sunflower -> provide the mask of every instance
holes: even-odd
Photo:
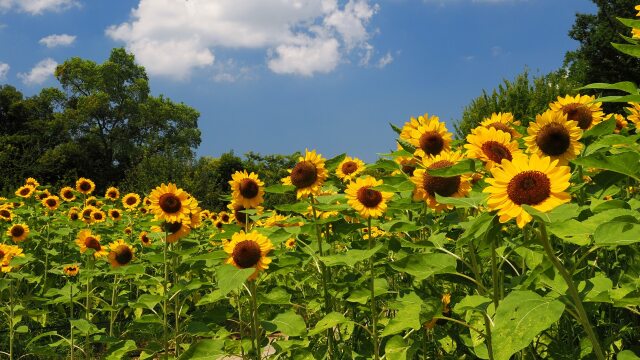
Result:
[[[7,230],[6,234],[10,237],[11,237],[14,242],[20,242],[25,240],[28,236],[30,232],[28,225],[24,224],[14,224]]]
[[[122,203],[125,208],[131,210],[135,210],[138,205],[139,205],[141,201],[139,195],[135,193],[129,193],[125,195],[124,195],[122,199]]]
[[[75,221],[80,219],[80,209],[76,207],[73,207],[68,211],[67,215],[68,219],[72,221]]]
[[[60,191],[59,196],[60,194],[60,198],[67,202],[68,202],[72,201],[76,199],[76,197],[73,191],[73,188],[66,186],[68,187],[63,187]]]
[[[568,161],[576,157],[581,152],[583,145],[579,141],[582,135],[582,131],[578,126],[577,121],[568,120],[566,115],[561,112],[556,112],[548,110],[542,114],[536,116],[536,121],[529,124],[528,135],[525,140],[529,153],[534,153],[540,156],[549,156],[554,160],[558,158],[560,165],[566,165]]]
[[[451,315],[450,302],[451,295],[447,293],[442,295],[441,301],[443,306],[442,311],[442,315],[446,316],[450,316]],[[445,322],[445,320],[439,319],[433,319],[423,325],[428,329],[432,329],[434,328],[436,324],[441,325]]]
[[[431,122],[439,122],[439,117],[434,115],[429,116],[426,112],[424,115],[421,115],[416,118],[411,117],[409,121],[404,124],[399,135],[400,138],[408,142],[411,138],[411,132],[421,126],[424,126]]]
[[[618,114],[610,114],[604,117],[609,120],[612,116],[615,119],[616,123],[616,128],[614,129],[614,133],[619,134],[622,130],[627,128],[628,126],[628,122],[626,118],[622,115]]]
[[[86,198],[84,203],[86,207],[87,206],[91,206],[95,207],[98,206],[98,201],[96,197],[94,196],[90,196]]]
[[[131,226],[127,226],[126,228],[125,226],[124,233],[127,235],[131,235],[133,232],[133,230]]]
[[[175,184],[170,183],[166,185],[162,184],[154,189],[149,196],[151,203],[149,210],[154,213],[156,219],[171,222],[180,222],[184,219],[189,219],[189,214],[197,205],[192,197],[190,197],[188,193],[181,189],[177,188]]]
[[[202,221],[210,219],[211,213],[210,211],[205,209],[206,210],[202,210],[199,212],[200,220]]]
[[[88,224],[89,224],[93,221],[92,214],[93,212],[98,210],[98,209],[92,206],[87,206],[80,211],[80,219],[84,222]]]
[[[463,145],[467,150],[467,157],[472,158],[479,159],[483,161],[488,169],[500,163],[502,159],[512,160],[514,154],[521,153],[517,141],[511,139],[511,135],[501,130],[494,128],[479,127],[465,138],[469,144]]]
[[[25,180],[25,185],[29,185],[35,188],[36,188],[41,185],[39,183],[35,178],[32,177],[30,177]]]
[[[371,188],[383,184],[383,180],[377,180],[372,177],[365,177],[363,178],[359,178],[348,184],[345,192],[347,199],[347,203],[359,213],[364,219],[373,218],[377,218],[383,214],[387,208],[386,202],[393,196],[393,193],[380,191]]]
[[[81,193],[86,195],[90,194],[94,191],[95,187],[95,185],[93,181],[89,179],[82,177],[76,181],[76,190]]]
[[[577,121],[579,129],[586,130],[601,122],[604,116],[600,102],[595,103],[595,96],[581,95],[578,94],[574,97],[568,95],[564,98],[559,96],[557,101],[549,105],[550,109],[557,112],[561,112],[567,115],[568,120]]]
[[[296,220],[295,222],[290,221],[290,217],[279,214],[274,211],[272,215],[260,222],[259,225],[267,228],[276,227],[290,227],[301,226],[304,224]]]
[[[23,186],[22,186],[16,190],[15,195],[16,195],[23,198],[29,198],[34,193],[35,189],[33,186],[29,185],[25,185]]]
[[[36,199],[39,201],[41,201],[48,197],[52,195],[49,191],[48,189],[45,189],[41,191],[37,191]]]
[[[96,259],[108,254],[107,250],[100,244],[100,236],[92,234],[90,230],[84,229],[79,232],[77,238],[75,242],[80,247],[80,252],[84,254],[88,249],[92,249],[95,251],[93,255]]]
[[[146,247],[151,246],[152,242],[151,238],[148,236],[148,232],[146,231],[141,231],[138,237],[142,245]]]
[[[244,226],[246,225],[247,221],[249,221],[249,223],[253,223],[253,220],[249,217],[253,215],[245,212],[245,210],[254,210],[258,215],[263,213],[263,207],[259,206],[256,208],[246,208],[241,204],[233,202],[229,204],[228,203],[227,207],[232,213],[234,218],[239,225]]]
[[[357,158],[346,156],[342,162],[338,166],[336,170],[336,175],[341,181],[346,182],[351,181],[364,171],[365,165],[363,161]]]
[[[484,119],[477,128],[473,129],[472,133],[481,127],[488,128],[494,128],[494,129],[509,133],[511,135],[511,139],[518,139],[523,136],[514,128],[514,125],[520,126],[520,121],[515,121],[512,113],[508,112],[504,113],[500,112],[498,113],[494,113],[489,117]]]
[[[416,187],[413,196],[414,200],[422,200],[426,201],[428,206],[437,211],[454,208],[452,205],[438,204],[435,194],[445,197],[463,197],[467,195],[471,188],[470,181],[470,177],[466,175],[459,175],[448,177],[433,176],[429,174],[429,170],[442,168],[454,165],[464,158],[460,152],[446,152],[432,158],[424,158],[422,164],[424,168],[416,170],[411,178]]]
[[[295,238],[288,238],[284,243],[286,249],[291,250],[295,249],[297,244]]]
[[[70,277],[74,277],[78,275],[79,271],[79,265],[77,264],[73,264],[71,265],[67,265],[63,267],[63,273],[68,276]]]
[[[10,245],[0,244],[0,272],[7,273],[11,271],[13,267],[9,264],[14,257],[24,257],[23,250],[19,247],[14,245]]]
[[[268,252],[273,249],[273,245],[269,239],[265,236],[260,234],[256,231],[248,233],[241,231],[232,235],[231,241],[224,244],[223,249],[229,256],[227,263],[231,264],[240,269],[255,268],[254,272],[249,278],[249,280],[255,280],[258,276],[260,271],[268,269],[271,259],[267,257]]]
[[[165,222],[160,226],[152,226],[150,231],[155,232],[166,233],[166,241],[169,243],[175,243],[180,239],[187,236],[192,231],[189,225],[182,222]]]
[[[570,200],[571,196],[565,191],[569,186],[570,171],[568,166],[558,166],[558,160],[553,160],[549,157],[540,157],[536,154],[532,154],[530,159],[523,155],[515,157],[513,161],[503,160],[501,166],[492,168],[491,172],[493,177],[485,180],[491,185],[482,190],[490,194],[487,203],[491,210],[498,210],[499,220],[503,223],[515,217],[517,225],[521,228],[533,218],[520,206],[524,204],[531,206],[539,211],[546,212]]]
[[[219,220],[214,222],[214,226],[219,230],[222,230],[224,223],[221,221]]]
[[[371,231],[371,237],[375,239],[386,234],[384,231],[379,228],[375,226],[372,226]],[[362,237],[364,240],[368,240],[370,236],[368,232],[368,227],[367,229],[366,227],[362,229],[363,235]]]
[[[91,214],[91,222],[94,223],[100,223],[105,221],[106,220],[106,216],[105,212],[100,209],[96,208]]]
[[[10,221],[13,219],[14,215],[12,211],[7,208],[0,208],[0,220],[9,221]]]
[[[283,184],[296,186],[297,192],[297,199],[304,198],[310,195],[315,195],[319,193],[322,186],[328,175],[325,166],[325,160],[321,155],[317,154],[315,150],[311,151],[305,150],[305,156],[298,159],[299,162],[295,165],[293,169],[289,170],[290,175],[282,179]]]
[[[629,111],[629,116],[628,114],[627,119],[633,123],[635,125],[636,129],[640,129],[640,103],[630,102],[632,103],[627,103],[632,106],[624,108]]]
[[[114,268],[127,265],[134,259],[134,253],[135,251],[133,247],[127,244],[122,239],[118,239],[110,244],[110,251],[108,255],[108,259],[110,263]]]
[[[202,225],[202,218],[200,214],[201,210],[199,207],[196,207],[190,214],[189,227],[193,229],[198,228]]]
[[[52,211],[56,210],[59,206],[60,205],[60,201],[59,197],[54,195],[50,195],[45,198],[41,201],[42,205],[48,209],[48,210]]]
[[[438,117],[434,116],[428,120],[425,124],[419,126],[415,129],[411,130],[407,141],[416,148],[414,155],[419,158],[435,156],[444,151],[449,151],[452,138],[452,134],[447,129],[445,123],[439,121]]]
[[[119,190],[115,187],[109,187],[106,191],[104,197],[112,201],[114,201],[119,198],[120,195]]]
[[[264,194],[264,184],[258,177],[258,175],[252,172],[250,174],[245,170],[241,171],[243,172],[237,171],[232,175],[232,179],[229,183],[232,193],[233,202],[241,205],[246,208],[254,208],[261,204],[264,200],[263,198]]]
[[[218,216],[217,218],[224,224],[229,224],[231,221],[232,220],[229,214],[225,211],[221,211],[217,214]]]
[[[117,221],[122,219],[122,213],[117,209],[111,209],[108,211],[109,215],[109,216],[112,220]]]

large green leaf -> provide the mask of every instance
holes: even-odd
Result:
[[[630,94],[637,94],[638,90],[636,86],[633,82],[627,81],[622,81],[624,82],[619,82],[611,84],[609,83],[593,83],[580,88],[577,90],[588,89],[601,89],[614,90],[618,90],[626,92]]]
[[[640,224],[619,221],[610,222],[604,223],[597,227],[594,234],[594,240],[597,245],[606,246],[615,246],[628,245],[640,242]]]
[[[586,167],[590,167],[612,171],[626,175],[640,181],[640,153],[631,151],[615,154],[607,154],[600,152],[595,153],[587,156],[574,159],[570,162]]]
[[[355,266],[356,263],[363,261],[371,257],[380,250],[384,246],[381,244],[379,244],[372,249],[365,250],[351,249],[344,253],[333,255],[319,257],[326,266],[330,267],[340,265],[345,265],[351,267]]]
[[[488,195],[483,193],[474,193],[466,197],[444,197],[436,194],[436,199],[438,203],[453,205],[458,208],[478,208],[485,202]]]
[[[630,350],[625,350],[617,354],[617,360],[640,360],[640,356],[639,358],[635,353]]]
[[[612,46],[618,50],[628,55],[630,55],[637,58],[640,58],[640,45],[628,44],[623,44],[611,43]]]
[[[584,132],[582,138],[584,139],[592,137],[596,137],[613,133],[616,127],[616,122],[615,118],[611,118],[607,120],[599,123],[590,129]]]
[[[326,330],[340,324],[347,323],[352,321],[346,319],[343,314],[336,312],[332,312],[328,314],[316,324],[315,328],[309,331],[309,336],[313,336],[318,334],[325,330]]]
[[[403,336],[397,335],[390,338],[387,342],[385,346],[385,353],[386,359],[393,360],[406,360],[408,351],[411,347],[404,341]]]
[[[477,167],[476,160],[470,159],[464,159],[453,165],[446,167],[435,169],[428,169],[427,172],[429,175],[441,177],[450,177],[463,174],[475,172]]]
[[[421,326],[419,315],[421,311],[423,301],[418,295],[412,292],[396,300],[398,304],[397,308],[398,312],[394,318],[390,320],[388,324],[385,327],[381,335],[384,336],[396,334],[406,329],[419,329]]]
[[[193,345],[190,346],[189,349],[180,356],[179,359],[184,360],[190,359],[191,360],[203,360],[216,359],[220,356],[225,355],[224,346],[224,340],[216,339],[205,339],[207,340],[202,340]]]
[[[272,332],[279,331],[284,334],[288,336],[303,336],[306,332],[306,325],[303,318],[292,310],[282,313],[278,314],[275,318],[269,321],[263,323],[264,328],[268,331]]]
[[[536,336],[559,320],[564,311],[565,306],[560,300],[544,298],[531,291],[514,291],[504,298],[497,309],[494,321],[495,326],[492,331],[492,341],[495,360],[508,360],[513,354],[529,345],[534,340]]]
[[[409,255],[397,261],[390,264],[392,268],[398,271],[407,273],[413,276],[418,280],[423,280],[436,274],[456,272],[456,259],[447,254],[437,253],[429,253],[425,254],[415,254]]]
[[[222,296],[223,296],[234,290],[238,289],[253,273],[256,270],[253,268],[239,269],[229,264],[224,264],[216,268],[216,277],[218,281],[218,288]]]
[[[137,349],[136,343],[132,340],[128,340],[124,341],[121,341],[117,343],[110,346],[107,353],[104,358],[106,360],[117,360],[125,358],[127,353],[133,351]]]

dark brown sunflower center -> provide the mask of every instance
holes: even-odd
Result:
[[[127,199],[125,201],[127,205],[131,206],[136,204],[137,200],[135,197],[131,196],[129,197],[127,197]]]
[[[216,222],[215,224],[216,228],[221,229],[223,227],[223,223],[220,221],[221,222]]]
[[[168,233],[172,234],[176,233],[181,229],[182,225],[182,223],[180,222],[165,222],[163,225],[163,229]]]
[[[28,195],[31,191],[29,188],[25,188],[20,191],[20,195],[24,196]]]
[[[90,236],[85,239],[85,245],[87,248],[94,249],[94,250],[99,251],[101,250],[101,246],[98,240],[95,238],[91,236]]]
[[[341,170],[345,175],[349,175],[355,172],[358,168],[358,164],[353,161],[348,161],[341,165]]]
[[[107,196],[110,198],[115,198],[117,197],[117,193],[115,191],[112,191],[108,192]]]
[[[3,260],[5,255],[6,255],[1,249],[0,251],[0,260]]]
[[[249,219],[250,222],[250,219],[247,213],[244,212],[244,210],[246,210],[243,206],[239,206],[235,208],[234,209],[234,215],[237,220],[242,223],[245,223],[245,225]]]
[[[11,216],[11,215],[10,211],[6,210],[7,209],[3,209],[1,210],[0,211],[0,216],[7,218]]]
[[[51,207],[55,207],[57,205],[57,201],[54,199],[48,198],[50,199],[46,199],[46,202],[47,206]]]
[[[547,155],[552,156],[558,156],[563,154],[566,152],[570,145],[571,138],[568,130],[560,123],[549,123],[540,129],[536,137],[536,143],[541,150]]]
[[[381,203],[383,199],[380,191],[374,190],[367,187],[361,187],[356,194],[357,198],[361,204],[368,208],[374,208]]]
[[[261,250],[259,245],[255,241],[245,240],[246,241],[239,242],[234,248],[232,255],[234,262],[241,268],[247,268],[254,267],[259,261],[261,257]]]
[[[162,210],[167,213],[172,214],[177,212],[181,210],[182,205],[181,201],[178,197],[171,193],[167,193],[162,195],[159,200],[159,205]]]
[[[69,214],[70,219],[74,221],[79,219],[79,217],[78,213],[74,212]]]
[[[483,143],[481,148],[483,152],[490,160],[499,164],[501,163],[502,159],[506,159],[510,161],[512,160],[512,155],[510,151],[507,147],[500,143],[495,141],[488,141]]]
[[[102,213],[98,212],[93,212],[95,213],[92,213],[93,218],[97,220],[102,220],[103,218],[103,217]]]
[[[588,108],[581,104],[574,103],[568,105],[563,108],[563,112],[567,115],[569,121],[570,120],[577,121],[580,128],[584,130],[588,129],[591,125],[593,120],[592,112]]]
[[[257,183],[252,179],[243,179],[240,183],[239,187],[239,191],[240,193],[244,198],[251,199],[257,196],[259,192],[259,187]]]
[[[42,193],[37,195],[38,200],[43,200],[49,196],[49,195],[45,193]]]
[[[405,174],[412,175],[416,168],[415,166],[409,165],[402,165],[402,170]]]
[[[73,273],[77,272],[77,268],[75,267],[68,267],[66,268],[67,272]]]
[[[433,131],[423,133],[419,140],[420,148],[428,155],[434,156],[439,154],[443,150],[444,146],[444,140],[441,135],[437,132]]]
[[[25,233],[25,229],[21,226],[17,225],[19,226],[13,226],[10,230],[12,238],[13,237],[19,237],[23,235]]]
[[[124,245],[119,245],[114,252],[115,252],[115,258],[116,262],[121,265],[125,265],[129,263],[132,259],[133,258],[133,254],[131,250],[128,246]]]
[[[119,218],[120,216],[120,212],[116,210],[112,211],[111,215],[115,218]]]
[[[82,217],[85,219],[89,219],[91,216],[93,211],[91,209],[87,209],[82,212]]]
[[[423,185],[425,189],[430,196],[435,196],[435,194],[446,197],[453,195],[457,192],[461,181],[460,176],[446,177],[432,176],[425,172],[423,179]],[[438,169],[453,165],[453,163],[447,160],[440,160],[430,165],[427,170],[432,169]]]
[[[141,236],[141,241],[144,243],[148,243],[150,242],[150,238],[145,234]]]
[[[62,195],[65,199],[69,199],[73,198],[74,195],[73,194],[70,190],[65,190]]]
[[[227,214],[223,214],[221,217],[221,221],[224,222],[228,222],[229,220],[229,215]]]
[[[531,205],[535,205],[540,203],[549,197],[551,192],[550,185],[551,185],[550,180],[547,175],[539,171],[533,170],[529,170],[519,173],[511,179],[507,187],[507,193],[509,197],[515,204],[520,205],[524,204]]]
[[[84,181],[80,183],[79,187],[81,191],[86,192],[90,191],[91,189],[91,184],[88,182]]]
[[[317,170],[316,166],[312,163],[308,161],[302,161],[295,165],[291,173],[291,181],[293,185],[297,188],[304,188],[308,187],[312,185],[316,182],[317,178]]]

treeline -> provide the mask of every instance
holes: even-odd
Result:
[[[119,48],[112,51],[108,60],[101,64],[75,57],[58,66],[54,74],[61,88],[44,88],[37,95],[26,97],[12,85],[0,85],[0,191],[5,195],[11,194],[27,177],[33,177],[44,184],[51,184],[55,187],[72,184],[80,177],[92,178],[100,192],[110,186],[118,186],[124,191],[145,193],[162,182],[174,181],[198,198],[204,207],[218,210],[224,207],[223,195],[229,192],[228,180],[233,172],[242,169],[258,172],[267,183],[278,182],[296,162],[296,155],[262,155],[250,153],[241,158],[230,152],[216,158],[206,157],[196,158],[195,152],[201,141],[201,133],[198,127],[199,112],[183,103],[176,103],[162,96],[151,96],[145,69],[135,63],[134,56]],[[273,202],[282,200],[275,196],[266,200]]]

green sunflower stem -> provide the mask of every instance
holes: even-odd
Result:
[[[252,341],[256,344],[254,346],[255,352],[255,356],[256,360],[260,360],[261,358],[260,333],[258,325],[258,314],[257,293],[257,289],[256,280],[249,281],[249,286],[251,294],[251,303],[252,313],[251,311],[252,319],[252,333],[253,337]]]
[[[13,318],[14,320],[14,315],[13,292],[13,279],[10,279],[9,284],[9,338],[9,360],[13,360],[13,355],[14,335],[15,337]]]
[[[168,246],[167,237],[167,233],[165,230],[165,236],[163,250],[164,273],[163,286],[163,344],[165,359],[169,359],[168,334],[168,326],[167,307],[167,303],[168,295],[167,297],[168,279],[168,265],[167,258]]]
[[[112,290],[111,307],[110,314],[109,335],[110,337],[113,336],[113,327],[115,320],[115,310],[117,294],[118,276],[114,274],[114,282]]]
[[[71,360],[74,360],[74,330],[73,325],[71,321],[73,319],[74,315],[74,311],[73,290],[73,284],[70,280],[69,282],[70,286],[69,296],[70,294],[70,317],[69,315],[70,323],[70,356]]]
[[[499,274],[497,265],[496,252],[496,239],[491,239],[491,266],[492,272],[493,302],[496,309],[497,309],[500,299],[499,278],[498,280]]]
[[[377,315],[375,299],[375,287],[374,256],[369,259],[370,281],[370,291],[371,301],[370,305],[372,321],[372,335],[374,355],[374,359],[379,360],[379,353],[377,325]],[[372,217],[368,217],[368,222],[369,250],[373,249],[373,239],[371,222],[371,218]]]
[[[91,323],[92,319],[91,308],[91,300],[90,298],[92,290],[92,286],[91,282],[92,278],[92,272],[94,261],[94,255],[89,255],[87,262],[87,269],[86,292],[85,317],[87,322]],[[86,358],[91,358],[91,346],[90,335],[88,331],[85,338],[85,354]]]
[[[239,334],[240,346],[241,358],[245,360],[244,348],[242,345],[243,339],[243,335],[242,314],[242,309],[240,301],[240,295],[237,291],[235,294],[236,304],[238,308],[238,316]]]
[[[494,360],[492,343],[491,324],[492,326],[491,320],[489,316],[486,312],[483,312],[484,321],[485,325],[485,333],[486,343],[488,354],[489,360]],[[481,283],[482,276],[481,278],[479,267],[477,260],[477,256],[474,245],[471,243],[469,247],[469,254],[471,258],[472,270],[477,281],[480,285]],[[485,287],[483,286],[478,286],[478,293],[483,296],[486,294]]]
[[[176,358],[179,357],[179,342],[178,338],[179,334],[179,322],[180,318],[179,299],[179,295],[175,293],[174,306],[175,328],[174,332],[175,334],[174,338],[175,346],[175,354]],[[178,274],[176,270],[177,266],[177,261],[178,259],[175,253],[172,257],[172,272],[174,275],[174,284],[178,284]],[[172,248],[177,245],[173,244]]]
[[[573,281],[571,276],[556,256],[554,251],[550,243],[544,222],[539,222],[539,238],[548,257],[564,279],[568,286],[568,291],[578,314],[578,318],[592,344],[594,354],[598,360],[605,360],[605,356],[599,341],[595,332],[591,325],[587,314],[577,289]]]

